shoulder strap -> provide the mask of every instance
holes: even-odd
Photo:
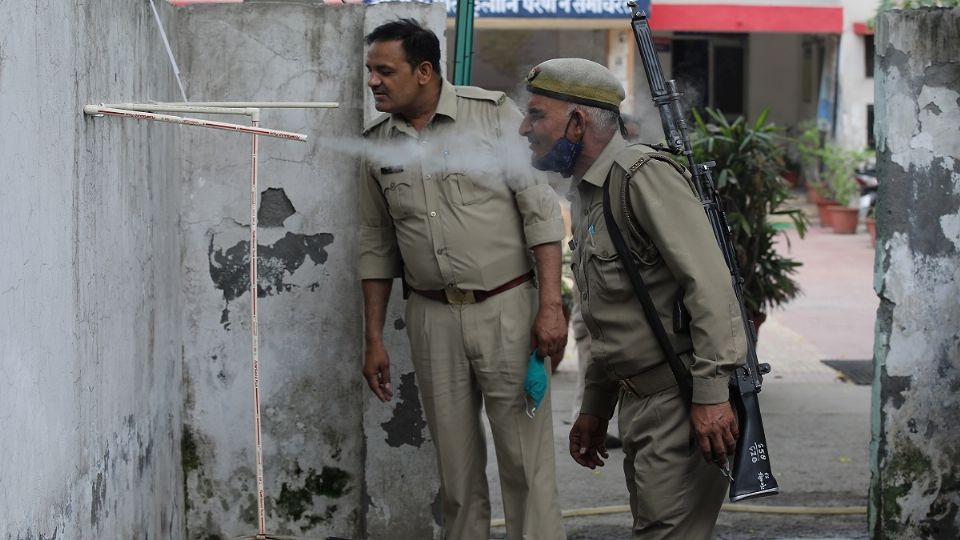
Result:
[[[682,396],[686,404],[692,403],[692,387],[688,372],[684,367],[682,362],[674,350],[636,264],[613,215],[610,199],[609,174],[604,184],[603,195],[603,210],[608,232],[619,255],[635,293],[643,309],[646,318],[656,338],[677,381]],[[622,192],[625,196],[630,177],[647,159],[642,159],[631,167],[624,181]]]
[[[499,91],[493,91],[473,86],[456,86],[455,91],[458,96],[470,99],[473,99],[489,101],[498,105],[502,104],[506,98],[506,93]]]

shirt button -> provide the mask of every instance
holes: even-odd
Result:
[[[583,209],[582,214],[583,216],[587,216],[588,214],[588,209]]]
[[[434,211],[431,211],[429,215],[431,216],[429,217],[436,217],[437,215],[438,214]]]
[[[443,248],[441,248],[436,251],[436,253],[439,255],[443,255],[446,250]]]
[[[587,292],[583,292],[581,293],[581,297],[583,300],[587,300],[588,294],[587,296]]]
[[[428,181],[431,177],[430,175],[426,175],[425,177]]]

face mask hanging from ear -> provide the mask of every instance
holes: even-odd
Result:
[[[549,151],[542,157],[533,162],[533,166],[538,170],[559,172],[565,178],[570,177],[583,146],[583,136],[578,142],[574,142],[567,138],[567,132],[573,119],[573,113],[571,113],[562,137],[557,140]]]

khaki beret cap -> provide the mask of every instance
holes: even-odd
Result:
[[[624,88],[614,75],[605,67],[595,62],[579,58],[558,58],[545,61],[532,68],[526,78],[528,91],[561,100],[620,112],[619,107],[625,96]]]

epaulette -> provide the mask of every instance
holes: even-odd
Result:
[[[362,132],[362,135],[365,136],[376,127],[391,117],[390,113],[381,113],[381,114],[365,125]]]
[[[670,154],[656,150],[655,148],[641,144],[629,145],[615,157],[615,163],[624,169],[631,176],[643,165],[653,159],[668,163],[681,174],[685,172],[685,167],[674,160]]]
[[[471,86],[456,86],[455,91],[458,96],[465,98],[490,101],[498,105],[503,104],[506,99],[505,93],[500,91],[493,91]]]

